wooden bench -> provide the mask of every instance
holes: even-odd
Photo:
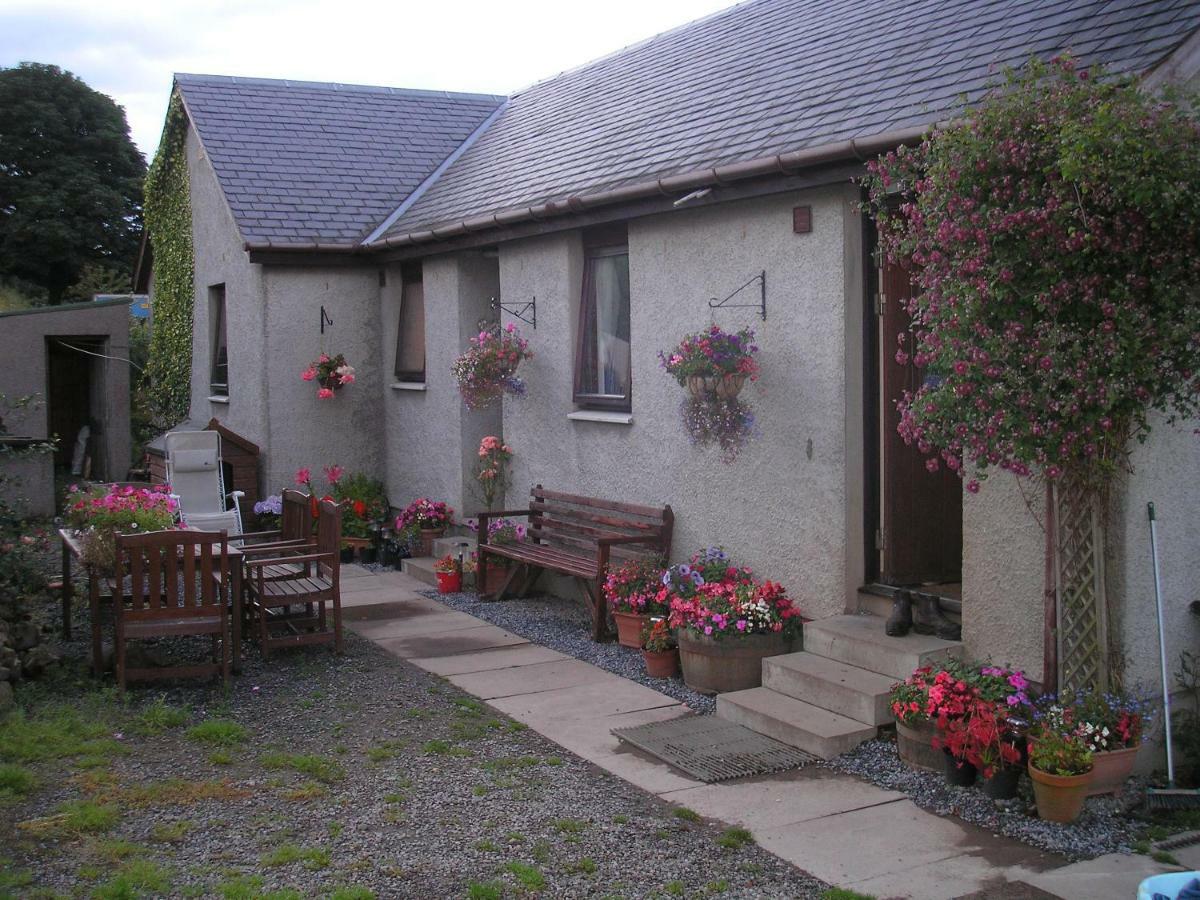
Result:
[[[670,505],[660,508],[556,492],[537,485],[531,491],[529,509],[479,512],[478,549],[479,578],[481,585],[488,556],[516,562],[500,589],[488,599],[501,599],[520,578],[520,594],[526,594],[542,571],[552,571],[576,578],[592,615],[594,640],[608,638],[607,608],[602,588],[610,560],[619,562],[651,556],[670,557],[674,517]],[[492,544],[488,542],[488,521],[506,517],[529,517],[527,539],[516,543]]]

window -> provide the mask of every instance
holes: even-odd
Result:
[[[575,402],[585,407],[629,411],[631,407],[630,328],[630,299],[628,253],[624,230],[622,225],[619,231],[609,229],[585,234],[585,264],[580,308],[579,337],[575,366]]]
[[[213,396],[228,397],[229,393],[226,308],[225,285],[210,286],[209,292],[210,327],[212,336],[211,349],[210,391]]]
[[[395,379],[400,382],[425,382],[425,326],[422,278],[420,264],[404,266],[402,273],[402,292],[398,323],[394,368]]]

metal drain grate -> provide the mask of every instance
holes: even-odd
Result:
[[[613,729],[611,733],[620,740],[651,754],[695,778],[710,783],[748,776],[772,773],[800,767],[816,760],[812,755],[757,733],[743,726],[712,716],[688,716],[624,729]]]

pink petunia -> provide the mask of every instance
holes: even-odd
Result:
[[[322,387],[317,393],[317,397],[320,399],[329,399],[334,397],[334,392],[332,389]]]
[[[307,486],[311,480],[311,472],[309,468],[305,467],[297,470],[295,474],[295,483],[300,486]]]

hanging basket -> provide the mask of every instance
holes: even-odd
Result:
[[[738,373],[716,376],[688,376],[686,385],[691,396],[697,400],[701,400],[714,395],[718,398],[724,400],[731,400],[739,396],[745,384],[747,375]]]

